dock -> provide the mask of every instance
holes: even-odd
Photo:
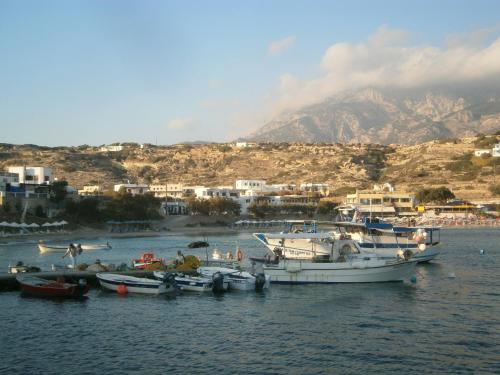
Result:
[[[98,286],[98,281],[96,275],[97,272],[85,271],[61,270],[63,271],[52,271],[32,272],[28,273],[30,275],[50,280],[56,280],[62,276],[68,282],[72,282],[77,283],[79,279],[85,279],[90,286]],[[0,274],[0,291],[19,290],[19,284],[16,279],[16,275],[22,275],[27,273],[19,273],[17,274]],[[153,277],[153,271],[137,270],[130,270],[126,271],[110,271],[106,273],[111,273],[137,277]],[[184,271],[181,273],[188,274],[195,271]]]

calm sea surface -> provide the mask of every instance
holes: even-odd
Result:
[[[235,292],[221,296],[186,294],[174,298],[131,295],[124,297],[94,289],[85,301],[55,301],[23,297],[17,292],[0,292],[0,374],[198,374],[272,374],[391,373],[396,374],[449,373],[500,373],[500,229],[495,229],[443,230],[440,258],[431,264],[417,266],[417,284],[390,283],[362,285],[274,286],[263,294]],[[153,238],[112,239],[113,250],[83,254],[78,262],[92,263],[97,257],[104,262],[117,263],[128,262],[144,250],[153,250],[162,257],[172,258],[177,250],[202,237],[165,236]],[[39,255],[36,243],[0,244],[0,271],[19,260],[46,268],[53,264],[64,264],[59,255]],[[234,250],[237,242],[247,254],[262,254],[265,250],[248,234],[209,237],[210,243],[225,251]],[[204,249],[184,252],[203,256]],[[98,243],[106,242],[105,238],[92,241]]]

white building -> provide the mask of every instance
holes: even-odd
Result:
[[[99,195],[103,193],[103,190],[101,186],[97,185],[87,185],[83,186],[83,189],[78,190],[78,195],[85,196],[95,196]]]
[[[117,152],[122,151],[124,147],[121,145],[107,145],[100,147],[100,151],[103,152]]]
[[[236,148],[248,148],[255,147],[257,144],[253,142],[236,142],[235,145]]]
[[[170,197],[175,198],[180,198],[184,196],[185,192],[185,185],[178,183],[174,184],[155,184],[149,185],[149,190],[154,193],[155,197],[162,198]]]
[[[320,194],[325,196],[329,194],[329,185],[325,183],[302,183],[300,186],[300,191],[309,192],[315,192],[320,193]]]
[[[475,149],[474,154],[476,157],[480,157],[484,155],[490,155],[492,154],[492,150],[490,149],[479,149],[481,150],[476,150]]]
[[[137,195],[141,195],[145,194],[149,192],[149,186],[145,184],[118,184],[114,185],[114,192],[119,192],[123,189],[125,192],[130,194],[134,196]]]
[[[498,144],[495,144],[492,150],[492,156],[495,157],[500,157],[500,143],[496,143]]]
[[[11,166],[13,167],[8,167],[8,172],[17,174],[19,177],[19,184],[45,184],[49,185],[53,181],[52,170],[51,168],[43,167],[16,166],[15,166]]]
[[[218,197],[223,198],[227,198],[236,200],[239,198],[240,194],[239,190],[225,187],[218,187],[214,188],[206,187],[194,187],[194,193],[196,198],[203,199],[217,198]]]
[[[0,185],[4,186],[8,184],[12,186],[18,186],[19,184],[19,175],[16,173],[4,172],[0,172]]]
[[[268,185],[268,190],[271,191],[278,191],[276,192],[285,191],[293,191],[296,189],[296,185],[294,184],[271,184],[273,185]]]
[[[235,185],[235,189],[240,190],[248,190],[261,191],[265,191],[266,185],[266,181],[264,180],[236,180]]]

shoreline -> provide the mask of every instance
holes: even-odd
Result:
[[[250,233],[262,231],[264,229],[274,231],[280,231],[275,227],[268,228],[256,227],[234,228],[211,226],[205,227],[178,227],[165,230],[153,231],[155,230],[131,232],[112,232],[102,229],[78,229],[71,231],[66,230],[61,232],[19,234],[0,237],[0,245],[4,245],[13,242],[23,242],[19,240],[35,241],[33,240],[58,241],[70,240],[76,238],[83,239],[106,238],[133,238],[150,237],[177,236],[181,235],[197,237],[202,237],[212,235],[228,235],[242,233]],[[462,229],[500,229],[500,226],[492,225],[451,225],[447,226],[440,226],[441,229],[449,230]]]

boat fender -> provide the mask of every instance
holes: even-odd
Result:
[[[212,276],[213,285],[212,287],[212,291],[215,293],[219,293],[223,292],[224,279],[224,275],[220,272],[215,272]]]
[[[258,291],[262,291],[264,288],[266,281],[265,275],[264,273],[260,273],[255,276],[256,277],[255,282],[255,290]]]
[[[238,262],[242,261],[243,257],[243,253],[240,248],[238,248],[236,253],[236,257]]]
[[[117,290],[118,294],[122,295],[126,295],[128,292],[127,286],[123,284],[119,284],[121,285],[118,285]]]

